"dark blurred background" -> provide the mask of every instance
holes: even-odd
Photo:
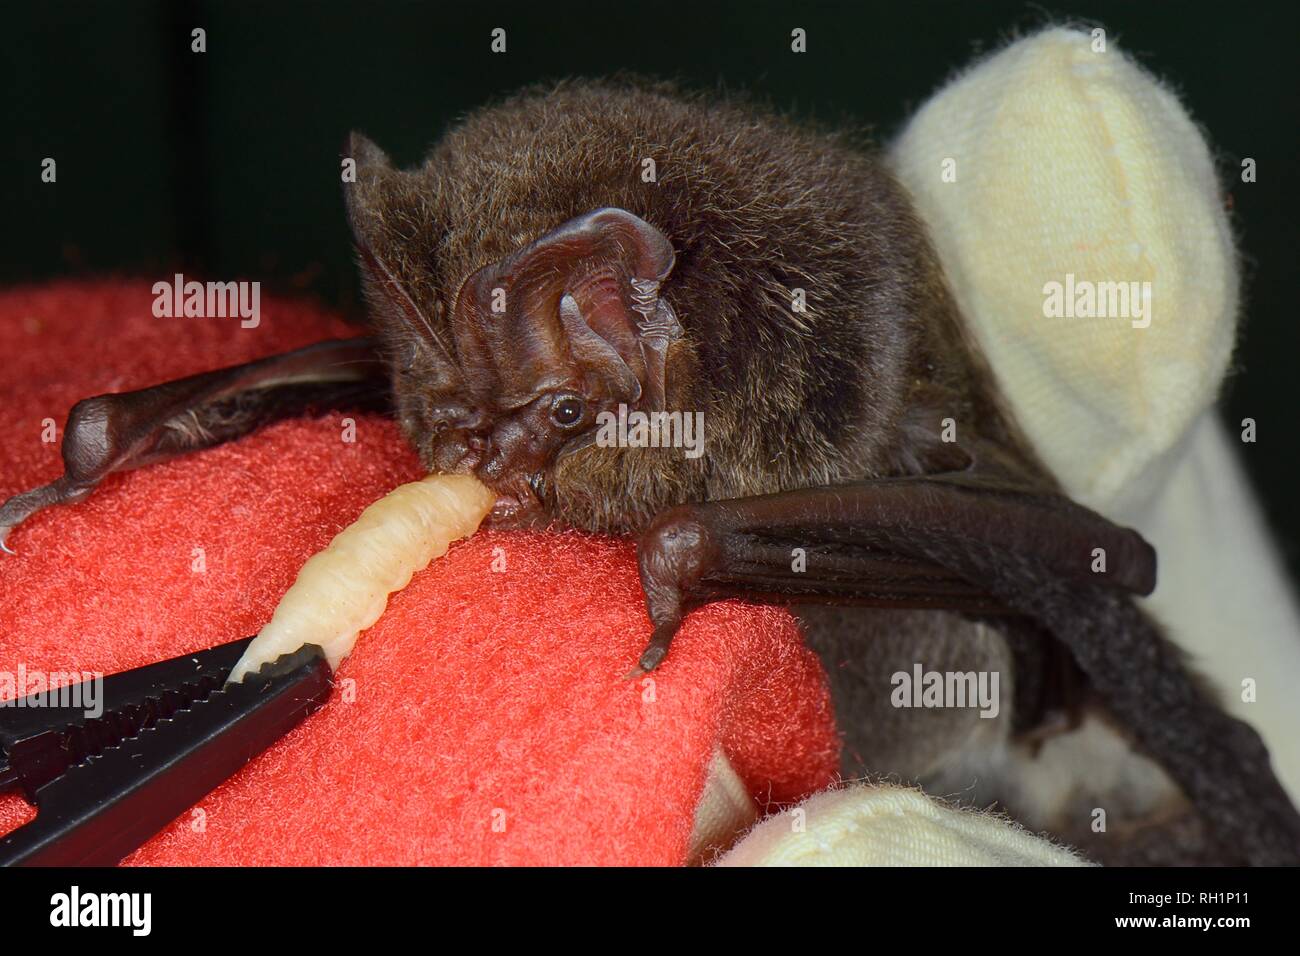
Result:
[[[1296,160],[1300,154],[1294,22],[1285,6],[1161,3],[863,2],[847,4],[702,3],[502,4],[387,2],[235,2],[231,0],[142,0],[9,4],[0,36],[4,218],[0,239],[0,282],[11,284],[53,277],[128,272],[157,277],[177,268],[220,279],[258,278],[268,287],[314,295],[355,314],[357,291],[340,196],[338,155],[346,131],[361,128],[403,165],[412,164],[456,116],[520,85],[542,79],[626,70],[754,92],[783,108],[826,120],[871,126],[885,140],[951,71],[1018,32],[1065,20],[1106,27],[1110,38],[1176,87],[1218,151],[1247,261],[1245,324],[1222,414],[1235,427],[1247,415],[1259,422],[1259,443],[1244,446],[1244,459],[1300,581],[1300,509],[1292,507],[1297,463],[1295,363],[1300,356],[1300,324],[1296,316]],[[807,28],[810,52],[799,57],[788,52],[792,27]],[[489,32],[498,25],[508,30],[508,54],[490,54]],[[1247,155],[1259,161],[1257,183],[1241,184],[1238,163]],[[57,158],[58,184],[39,183],[40,160]],[[190,53],[191,29],[207,30],[207,53]]]

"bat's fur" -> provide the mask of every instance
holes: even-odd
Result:
[[[442,139],[419,169],[404,173],[379,162],[360,169],[357,186],[368,242],[444,341],[458,286],[465,277],[577,215],[602,206],[620,207],[652,223],[671,240],[678,262],[663,291],[687,332],[668,357],[668,407],[705,413],[705,455],[692,462],[675,450],[590,448],[561,462],[548,486],[553,511],[568,525],[594,530],[635,531],[669,504],[726,498],[875,477],[933,471],[942,417],[953,417],[961,434],[978,431],[1028,464],[1032,459],[999,408],[991,380],[966,337],[928,241],[901,186],[871,154],[844,136],[805,127],[751,105],[685,96],[658,85],[583,82],[526,92],[472,115]],[[436,400],[420,363],[422,330],[405,320],[380,324],[399,363],[412,369],[395,380],[400,416],[414,445],[429,458],[429,425],[420,412]],[[793,289],[806,291],[807,311],[792,309]],[[657,182],[642,181],[643,160],[655,162]]]

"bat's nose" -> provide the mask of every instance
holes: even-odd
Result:
[[[490,455],[490,440],[484,433],[469,433],[464,440],[466,449],[465,458],[472,460],[473,465],[477,465]]]
[[[489,485],[501,482],[509,472],[509,462],[500,449],[492,449],[481,460],[475,471],[478,478]]]
[[[519,422],[507,421],[499,423],[490,433],[481,433],[471,438],[470,449],[479,452],[480,457],[476,472],[478,478],[491,486],[497,486],[503,483],[516,484],[522,477],[536,472],[543,465],[542,454],[544,450],[534,446],[527,428]]]

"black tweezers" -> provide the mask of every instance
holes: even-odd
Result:
[[[265,666],[239,683],[225,686],[225,680],[252,637],[103,678],[101,715],[87,718],[84,708],[40,706],[49,700],[40,694],[0,705],[0,793],[17,788],[39,809],[36,819],[0,838],[0,865],[111,866],[120,861],[325,703],[332,689],[331,670],[319,648],[310,644]],[[85,700],[68,689],[60,689],[61,700]]]

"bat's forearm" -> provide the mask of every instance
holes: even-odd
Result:
[[[78,402],[69,415],[61,448],[65,474],[50,483],[15,496],[0,505],[0,548],[11,530],[41,509],[86,498],[106,476],[239,438],[271,422],[299,415],[314,408],[383,408],[389,403],[385,369],[370,338],[325,341],[298,350],[129,392],[98,396]]]

